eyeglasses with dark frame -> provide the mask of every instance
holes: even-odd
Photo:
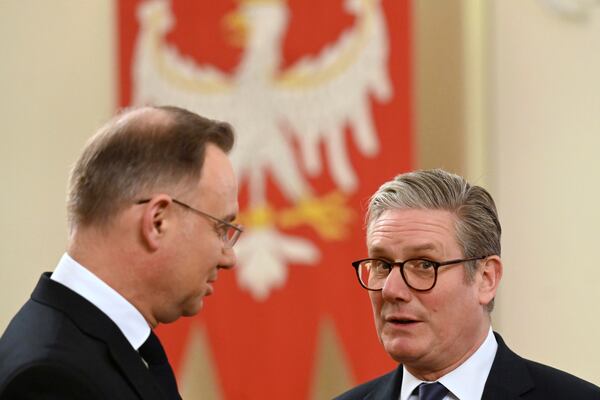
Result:
[[[230,223],[226,221],[199,210],[189,205],[174,198],[171,198],[174,203],[195,213],[210,219],[217,223],[226,228],[223,231],[221,238],[226,248],[231,248],[234,246],[242,232],[244,231],[243,226],[236,224]],[[136,201],[136,204],[141,204],[149,202],[152,199],[143,199]]]
[[[352,265],[355,269],[359,282],[363,288],[372,291],[381,291],[386,281],[394,266],[399,266],[402,277],[407,286],[416,291],[425,292],[433,289],[436,284],[438,275],[438,269],[443,266],[456,265],[471,261],[481,260],[489,256],[481,256],[464,259],[457,259],[439,262],[420,258],[411,259],[404,261],[391,262],[387,260],[378,258],[372,258],[364,259],[352,262]]]

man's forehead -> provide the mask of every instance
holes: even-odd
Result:
[[[433,239],[426,239],[418,241],[401,241],[393,244],[401,247],[403,252],[412,253],[422,253],[433,252],[443,250],[444,244],[439,240],[437,240]],[[390,243],[383,242],[376,239],[367,242],[368,250],[370,254],[386,253],[389,249]]]
[[[209,179],[214,178],[225,179],[228,181],[235,181],[235,177],[233,169],[233,166],[229,157],[223,150],[213,143],[207,143],[205,150],[204,159],[201,175],[201,180],[204,178]]]
[[[424,229],[432,229],[436,228],[445,229],[454,228],[457,221],[457,217],[455,213],[447,210],[437,209],[409,208],[391,208],[384,211],[371,221],[367,227],[367,235],[378,230],[388,230],[405,229],[413,227],[420,227]]]
[[[440,247],[440,241],[447,239],[456,239],[456,231],[455,227],[456,219],[455,214],[445,210],[429,209],[391,209],[385,211],[370,223],[367,230],[367,247],[374,250],[382,247],[384,243],[396,242],[398,244],[402,243],[403,247],[411,251],[422,251],[433,250]]]
[[[221,210],[221,217],[226,220],[233,220],[238,212],[238,204],[237,200],[238,192],[238,186],[231,162],[226,153],[212,143],[207,145],[204,163],[198,183],[198,188],[197,192],[203,202],[218,204],[218,206]]]

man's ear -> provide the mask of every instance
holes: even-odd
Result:
[[[173,204],[170,196],[164,194],[160,194],[152,197],[147,203],[144,203],[144,208],[142,217],[141,232],[142,240],[149,250],[156,251],[160,246],[162,240],[165,236],[170,221],[167,217],[169,208]]]
[[[479,300],[481,305],[488,305],[494,298],[502,277],[503,269],[502,262],[499,256],[494,255],[488,257],[482,261],[482,265],[478,268],[478,274],[480,275],[479,290]]]

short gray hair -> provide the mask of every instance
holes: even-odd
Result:
[[[483,188],[469,183],[464,178],[440,169],[414,171],[402,174],[383,184],[371,198],[369,204],[366,219],[367,228],[387,210],[394,209],[426,209],[445,210],[453,213],[457,216],[456,231],[456,238],[463,251],[463,256],[467,258],[501,254],[501,227],[493,197]],[[476,263],[466,263],[467,278],[472,281],[476,270]],[[489,312],[493,307],[493,301],[488,307]]]
[[[207,144],[212,143],[226,153],[230,151],[234,142],[233,131],[229,124],[208,119],[181,108],[170,106],[131,108],[120,113],[105,125],[90,139],[71,172],[67,201],[69,226],[106,225],[119,210],[134,201],[142,192],[156,189],[164,190],[200,177]]]

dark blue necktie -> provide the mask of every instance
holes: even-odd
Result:
[[[177,400],[181,400],[177,387],[175,376],[162,346],[157,336],[151,331],[150,335],[148,338],[140,348],[139,351],[140,356],[145,360],[148,365],[148,371],[152,374],[161,390],[168,399]]]
[[[419,385],[418,390],[418,396],[419,400],[442,400],[449,391],[444,385],[438,382],[432,383],[423,383]]]

